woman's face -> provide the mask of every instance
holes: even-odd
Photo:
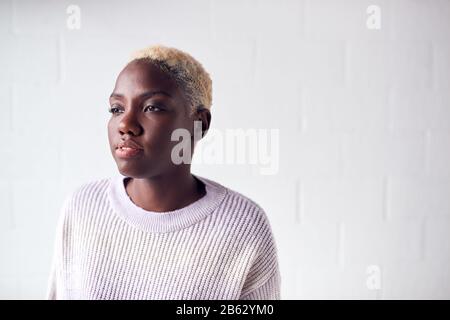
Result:
[[[135,178],[145,178],[169,172],[177,167],[171,160],[172,148],[180,141],[171,141],[171,133],[178,128],[184,128],[193,134],[193,120],[189,115],[189,110],[185,97],[174,80],[164,73],[156,66],[147,62],[135,60],[129,63],[120,73],[116,81],[115,87],[110,98],[110,107],[111,117],[108,123],[108,136],[111,152],[121,174]],[[118,154],[118,143],[130,138],[141,146],[143,150],[135,157],[125,158]]]

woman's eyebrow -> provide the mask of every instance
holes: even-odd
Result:
[[[172,98],[172,96],[168,93],[165,91],[161,90],[157,90],[155,91],[149,91],[142,93],[144,94],[139,95],[139,98],[148,98],[154,95],[160,94],[163,95],[168,96],[166,97]],[[110,96],[110,98],[114,98],[112,97],[119,98],[124,98],[124,95],[118,93],[114,93],[114,91]]]

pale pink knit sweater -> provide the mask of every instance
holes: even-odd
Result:
[[[263,209],[251,199],[216,182],[196,175],[206,186],[206,195],[195,202],[183,208],[168,212],[149,212],[134,204],[127,194],[124,184],[124,176],[118,175],[83,184],[68,196],[63,204],[57,228],[52,268],[47,291],[47,299],[209,299],[213,300],[232,299],[280,299],[280,288],[281,280],[275,242],[269,221]]]

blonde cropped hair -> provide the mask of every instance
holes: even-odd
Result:
[[[132,53],[130,57],[130,61],[143,59],[152,62],[162,70],[170,75],[183,90],[189,102],[191,110],[191,115],[199,108],[205,108],[210,110],[212,103],[212,81],[210,76],[199,62],[189,54],[181,50],[157,44],[138,50]]]

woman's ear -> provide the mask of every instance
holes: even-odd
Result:
[[[194,121],[201,121],[201,129],[202,133],[200,138],[206,135],[206,134],[209,129],[211,121],[211,112],[202,105],[198,105],[196,109],[195,113],[193,117]],[[194,128],[195,130],[195,126],[194,124]]]

